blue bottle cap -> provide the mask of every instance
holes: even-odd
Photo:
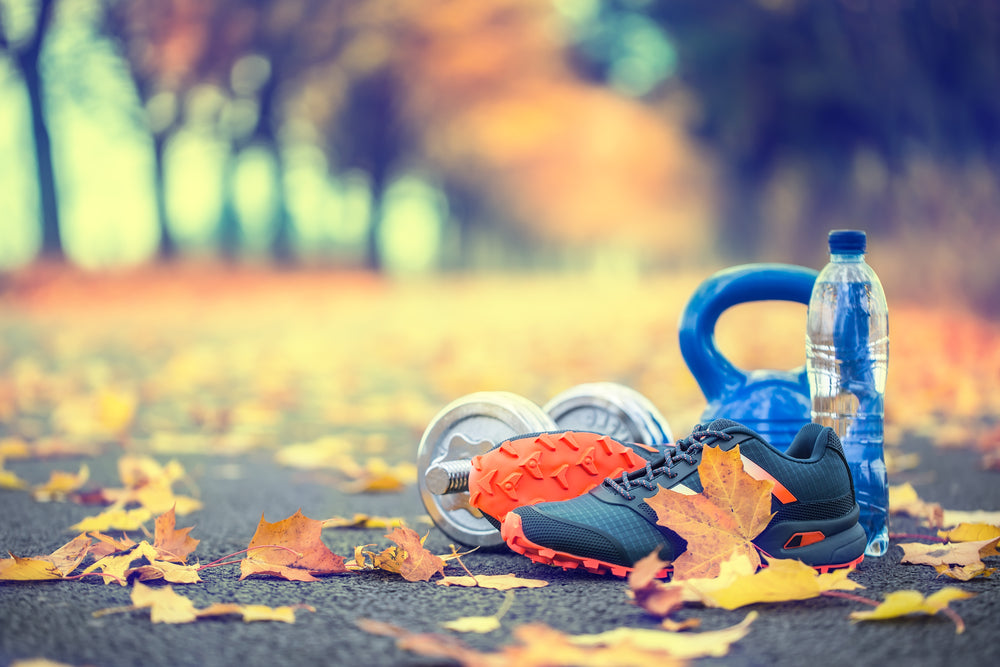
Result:
[[[866,232],[858,230],[833,230],[829,232],[828,239],[829,250],[831,254],[864,254],[866,250]]]

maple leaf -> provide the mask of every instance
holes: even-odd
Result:
[[[928,545],[919,543],[907,543],[898,545],[903,549],[904,555],[900,562],[929,565],[935,568],[937,572],[955,579],[966,581],[978,576],[991,576],[996,569],[987,568],[982,558],[999,555],[997,548],[1000,535],[991,539],[975,541]]]
[[[798,560],[784,559],[771,559],[766,567],[757,572],[735,576],[726,586],[706,591],[703,598],[705,605],[733,610],[746,605],[764,602],[780,602],[802,600],[818,597],[825,591],[836,590],[855,590],[865,587],[847,577],[852,569],[841,569],[822,574]]]
[[[120,506],[113,506],[97,515],[85,518],[71,526],[71,530],[86,532],[102,532],[110,530],[138,530],[142,525],[154,516],[151,511],[143,507],[127,510]]]
[[[889,487],[889,509],[892,514],[901,514],[924,520],[929,525],[937,527],[944,525],[944,512],[939,503],[929,503],[920,499],[912,484],[908,483]]]
[[[398,492],[417,481],[417,470],[414,464],[407,462],[400,462],[391,466],[382,458],[372,458],[366,461],[365,466],[360,466],[345,457],[339,470],[352,479],[349,483],[341,485],[341,490],[347,493],[384,492]]]
[[[54,563],[43,558],[22,558],[8,552],[9,558],[0,560],[0,580],[7,581],[34,581],[62,579],[64,575]]]
[[[454,620],[440,623],[441,627],[455,632],[485,634],[501,628],[501,624],[500,619],[495,616],[477,616],[475,617],[461,617]]]
[[[444,576],[435,583],[445,586],[477,587],[504,591],[518,588],[538,588],[547,586],[549,582],[544,580],[519,578],[514,573],[500,575],[486,575]]]
[[[684,589],[679,586],[669,587],[661,585],[657,577],[669,563],[660,559],[657,552],[653,552],[636,563],[628,578],[629,589],[626,593],[637,605],[654,615],[662,617],[666,616],[682,606],[684,601]]]
[[[295,514],[281,521],[269,524],[262,515],[256,531],[250,542],[246,556],[241,562],[241,580],[255,574],[269,575],[297,581],[317,581],[313,575],[341,573],[347,572],[343,557],[332,553],[321,540],[322,522],[307,518],[298,509]]]
[[[84,462],[77,473],[70,473],[63,471],[51,471],[49,481],[32,489],[32,496],[36,501],[47,502],[55,500],[64,500],[72,493],[76,491],[86,483],[89,478],[89,467]]]
[[[956,526],[962,523],[983,523],[995,525],[1000,525],[1000,511],[992,511],[978,510],[972,511],[950,510],[945,509],[943,513],[942,525],[947,526]]]
[[[105,584],[110,583],[109,579],[113,579],[122,586],[127,585],[128,571],[134,561],[143,558],[150,562],[156,561],[158,554],[154,547],[146,541],[142,541],[127,551],[116,555],[108,555],[98,560],[85,569],[83,575],[99,570],[109,576],[104,579]]]
[[[123,533],[121,539],[117,539],[106,535],[98,531],[93,531],[87,534],[98,541],[90,547],[90,554],[97,559],[99,559],[110,554],[128,550],[137,545],[136,542]]]
[[[961,523],[949,531],[939,530],[937,536],[952,542],[979,541],[991,539],[995,537],[1000,537],[1000,526],[983,523]]]
[[[402,557],[398,559],[399,573],[408,581],[427,581],[435,574],[442,574],[445,564],[443,559],[424,548],[423,541],[414,530],[404,527],[398,527],[384,537],[395,542],[404,553]]]
[[[394,517],[371,516],[361,513],[356,513],[353,518],[337,517],[332,517],[323,521],[322,526],[324,529],[329,528],[339,529],[344,528],[363,528],[367,529],[376,528],[387,529],[405,526],[406,522],[403,518]]]
[[[65,578],[76,569],[86,556],[92,542],[86,535],[81,534],[59,548],[49,555],[26,558],[21,558],[9,553],[10,558],[0,560],[0,580],[18,581],[29,581],[48,580]]]
[[[4,468],[4,461],[2,457],[0,457],[0,489],[6,489],[19,490],[27,488],[29,485],[26,481],[20,478],[14,473]]]
[[[197,566],[187,565],[166,561],[157,560],[149,564],[136,567],[131,567],[125,572],[126,578],[134,577],[140,581],[158,580],[162,579],[167,582],[185,584],[198,583],[202,581],[198,572]]]
[[[658,524],[670,528],[688,542],[686,550],[673,564],[675,579],[712,577],[718,574],[720,564],[735,553],[743,553],[756,565],[760,565],[760,557],[752,541],[767,525],[773,516],[770,511],[773,480],[756,480],[744,472],[738,445],[727,451],[714,447],[705,447],[699,471],[703,492],[693,495],[683,495],[664,489],[646,501],[657,512]]]
[[[954,587],[946,587],[925,598],[920,592],[912,590],[904,590],[892,592],[887,595],[882,603],[872,610],[851,612],[850,617],[852,621],[884,620],[892,619],[911,614],[922,614],[933,615],[943,611],[950,611],[948,606],[952,601],[974,597],[974,594]],[[964,624],[957,615],[952,614],[952,618],[956,623],[956,633],[961,634],[964,630]]]
[[[174,508],[155,519],[154,547],[158,552],[160,560],[172,561],[178,563],[185,563],[189,554],[194,551],[200,540],[194,539],[189,536],[192,527],[177,530]]]

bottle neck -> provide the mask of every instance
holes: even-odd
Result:
[[[830,261],[838,263],[855,263],[864,262],[865,256],[865,253],[844,254],[839,253],[830,255]]]

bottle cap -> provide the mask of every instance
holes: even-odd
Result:
[[[863,254],[866,250],[866,232],[858,230],[833,230],[829,232],[828,239],[829,250],[831,254]]]

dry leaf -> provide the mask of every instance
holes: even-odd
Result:
[[[872,610],[851,612],[850,618],[855,621],[878,620],[892,619],[911,614],[922,614],[933,615],[947,609],[951,601],[974,597],[974,594],[952,587],[946,587],[925,598],[919,591],[908,590],[896,591],[888,594],[882,603]],[[956,633],[961,634],[964,630],[964,624],[956,615]]]
[[[544,580],[520,578],[512,574],[496,575],[454,576],[444,576],[436,582],[438,585],[449,586],[477,587],[504,591],[519,588],[538,588],[547,586],[549,582]]]
[[[938,527],[944,525],[944,512],[938,503],[928,503],[919,498],[913,486],[908,482],[904,484],[889,487],[889,509],[892,514],[901,514],[924,520],[927,525]]]
[[[351,467],[343,466],[339,469],[351,478],[350,482],[340,486],[345,493],[395,492],[403,490],[407,486],[417,482],[417,470],[414,464],[407,462],[401,462],[391,466],[384,460],[378,458],[371,458],[362,466]]]
[[[123,533],[121,539],[117,539],[106,535],[98,531],[93,531],[88,535],[98,541],[90,547],[90,553],[96,560],[111,554],[128,550],[137,545],[136,542]]]
[[[317,581],[313,575],[341,573],[347,572],[343,557],[332,553],[321,540],[322,522],[307,518],[298,510],[294,515],[274,523],[267,522],[262,515],[256,531],[250,542],[246,556],[241,562],[241,580],[255,574],[269,575],[297,581]]]
[[[759,555],[752,541],[767,525],[771,518],[771,491],[774,483],[769,480],[758,481],[745,472],[738,446],[727,451],[714,447],[705,447],[699,471],[703,492],[693,495],[683,495],[664,489],[646,501],[658,513],[658,523],[674,531],[687,541],[687,550],[673,562],[674,579],[715,577],[718,573],[720,564],[735,553],[742,553],[759,566]]]
[[[200,541],[189,536],[192,527],[176,529],[176,521],[174,509],[172,507],[169,511],[156,518],[155,529],[154,546],[158,553],[160,560],[171,561],[178,563],[185,563],[189,554],[193,552]]]
[[[4,468],[4,462],[2,458],[0,458],[0,489],[4,489],[19,490],[28,488],[29,484],[20,478],[14,473]]]
[[[399,567],[398,571],[407,581],[429,581],[434,574],[442,574],[445,566],[444,560],[423,547],[423,541],[416,532],[409,528],[400,527],[395,529],[384,537],[396,543],[405,554],[397,560]]]
[[[62,471],[52,471],[49,480],[45,484],[37,486],[32,489],[32,497],[40,502],[59,501],[65,500],[68,495],[76,491],[84,485],[89,478],[89,466],[84,462],[77,473],[69,473]]]
[[[0,581],[33,581],[62,579],[64,575],[56,565],[50,561],[43,558],[20,558],[8,552],[10,559],[0,559]]]
[[[49,555],[30,558],[19,558],[10,553],[10,558],[0,560],[0,580],[14,581],[43,580],[59,579],[70,575],[80,564],[86,556],[90,548],[92,541],[82,533]]]
[[[722,657],[728,654],[730,645],[746,636],[750,625],[758,616],[757,612],[751,611],[739,624],[720,630],[697,633],[678,633],[659,630],[632,628],[619,628],[599,634],[570,636],[569,641],[578,646],[605,646],[614,647],[627,654],[634,651],[660,651],[674,657],[690,659],[705,657]]]
[[[180,624],[193,622],[201,618],[215,617],[229,615],[241,615],[245,622],[270,620],[291,623],[295,622],[294,611],[301,609],[311,611],[316,610],[308,605],[298,605],[273,608],[261,605],[244,605],[225,603],[217,603],[201,610],[196,609],[191,600],[175,592],[170,585],[156,588],[149,587],[137,581],[134,585],[131,596],[132,606],[94,611],[95,616],[147,608],[151,610],[151,622],[156,623]]]
[[[126,510],[120,507],[112,507],[97,515],[85,518],[72,526],[71,530],[86,532],[103,532],[111,530],[138,530],[142,525],[153,517],[153,513],[146,508],[142,507],[130,510]]]
[[[931,565],[937,572],[958,580],[966,581],[979,576],[991,576],[994,571],[993,567],[988,569],[981,559],[985,557],[1000,555],[996,549],[1000,536],[985,540],[929,545],[918,543],[907,543],[898,545],[903,549],[904,555],[901,562],[905,563]]]
[[[629,589],[626,593],[637,605],[654,615],[664,617],[681,607],[684,601],[683,588],[679,586],[670,587],[662,585],[657,578],[669,563],[660,559],[655,551],[636,563],[628,578]]]
[[[474,633],[485,634],[501,628],[501,624],[500,619],[495,616],[481,616],[479,617],[463,617],[450,621],[441,623],[442,627],[453,631],[465,633]]]
[[[180,564],[166,561],[155,561],[149,564],[128,569],[125,574],[127,578],[136,577],[139,581],[162,580],[172,583],[187,584],[202,582],[197,566]]]
[[[943,510],[942,526],[956,526],[962,523],[983,523],[995,525],[1000,525],[1000,511],[990,511],[978,510],[970,511],[948,510]]]
[[[947,531],[938,531],[937,536],[952,542],[979,541],[1000,537],[1000,526],[983,523],[962,523]]]
[[[798,560],[782,559],[771,559],[766,567],[755,573],[738,576],[727,586],[707,592],[704,601],[706,605],[732,610],[746,605],[764,602],[782,602],[814,598],[829,590],[855,590],[865,587],[847,578],[853,569],[841,569],[822,574]]]
[[[404,519],[399,517],[392,517],[370,516],[366,514],[358,513],[351,518],[339,517],[333,517],[323,521],[322,526],[324,529],[329,528],[352,528],[371,529],[375,528],[384,529],[388,529],[405,526],[406,524]]]

